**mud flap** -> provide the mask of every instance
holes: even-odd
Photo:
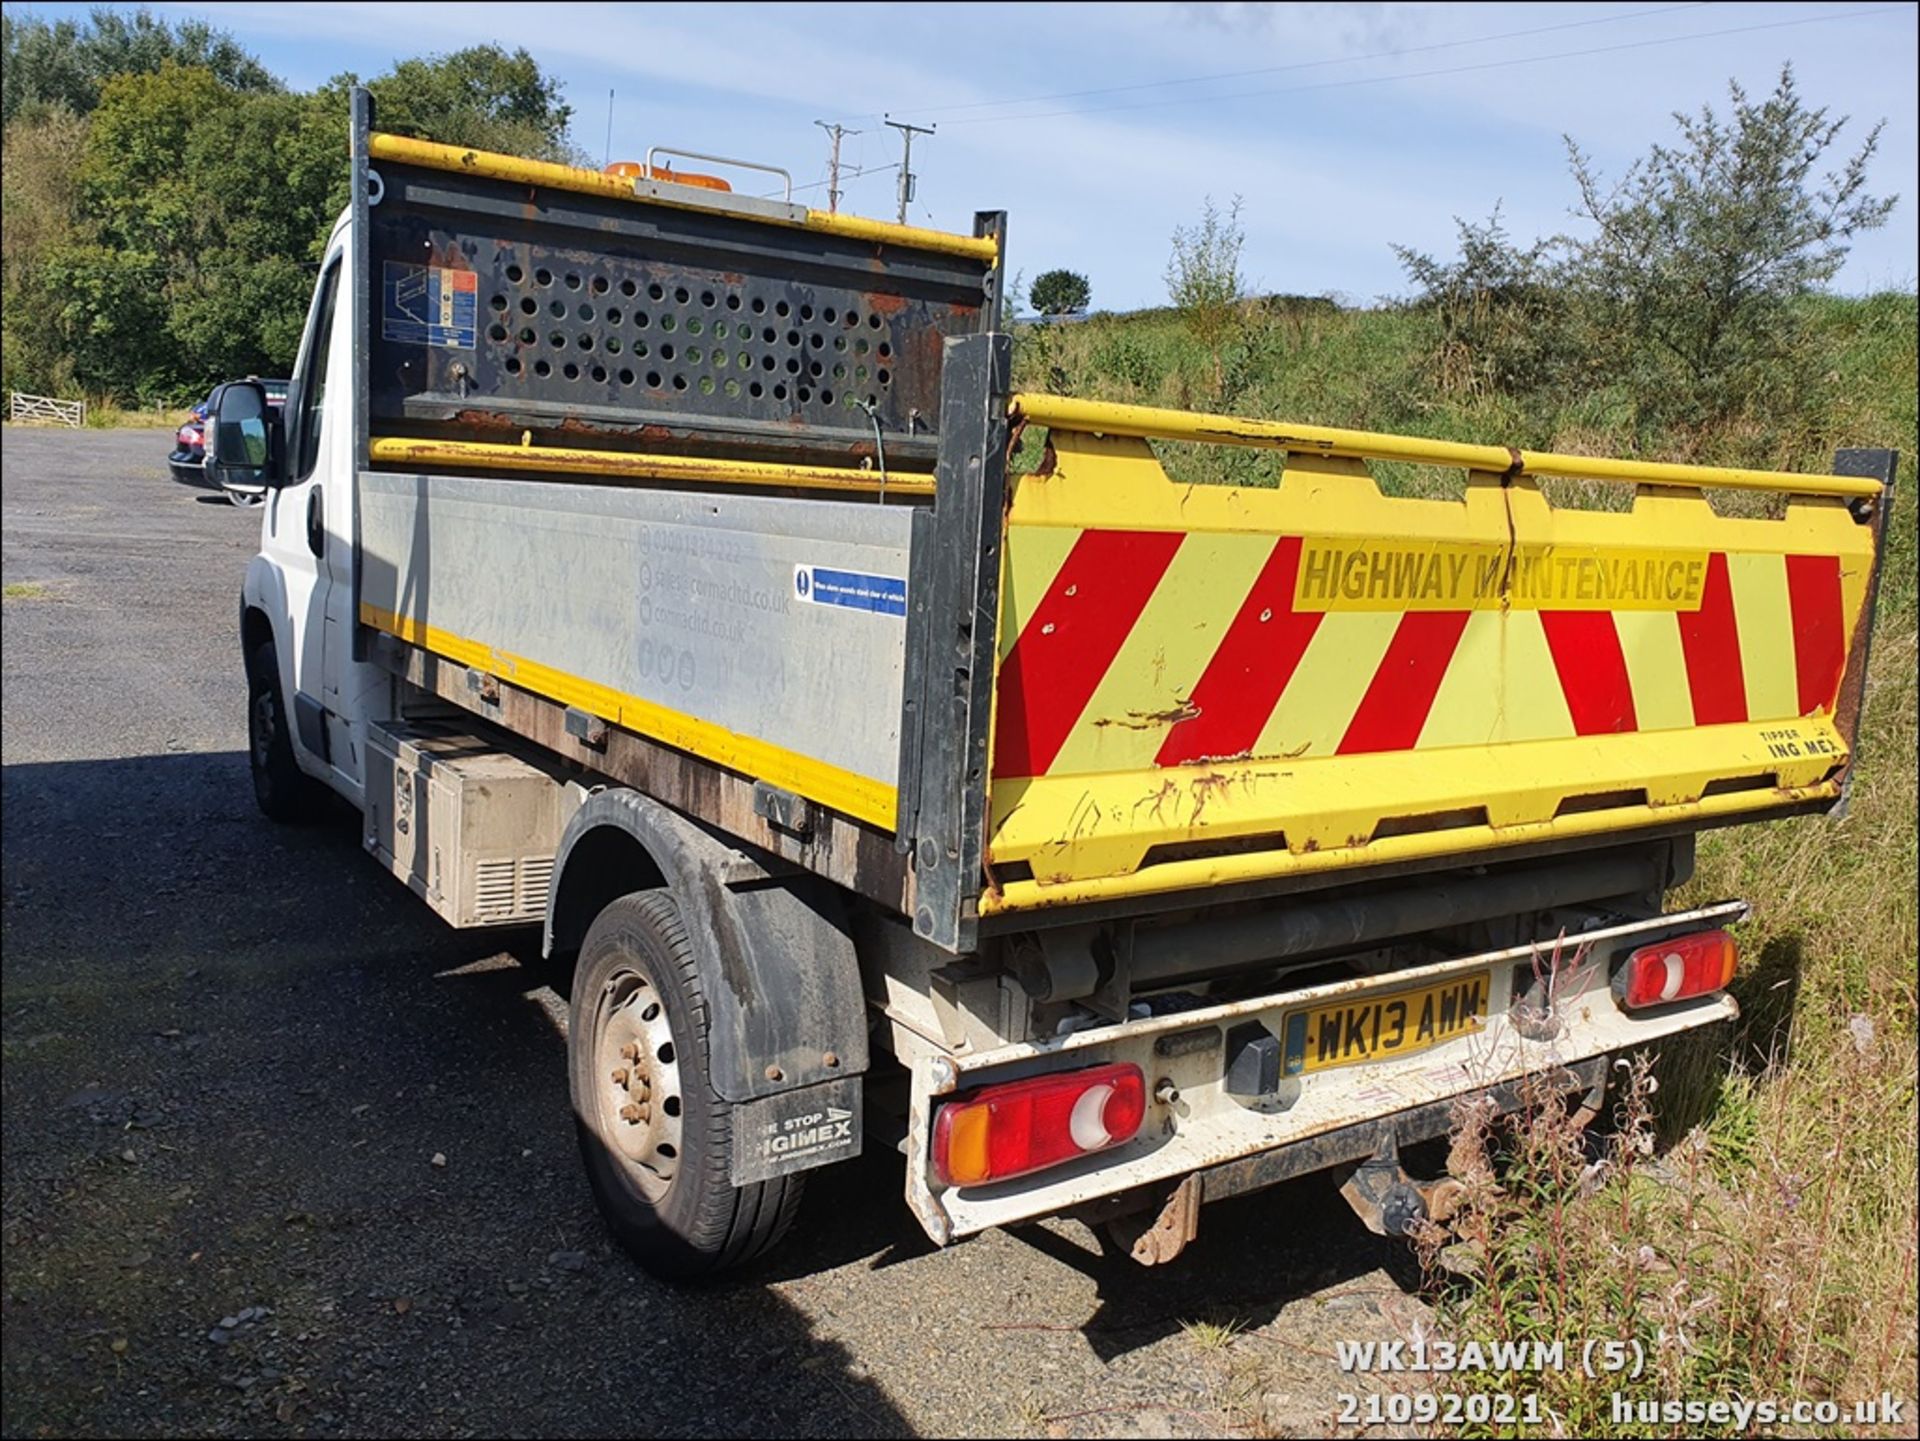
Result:
[[[862,1089],[859,1077],[846,1077],[759,1099],[736,1107],[733,1113],[733,1150],[730,1175],[735,1186],[755,1183],[853,1158],[860,1153],[862,1130]]]

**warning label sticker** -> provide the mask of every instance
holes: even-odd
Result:
[[[801,564],[794,567],[794,594],[799,601],[904,617],[906,613],[906,583],[905,579]]]
[[[386,261],[383,268],[381,317],[383,339],[394,342],[471,350],[477,346],[477,275],[472,271]]]

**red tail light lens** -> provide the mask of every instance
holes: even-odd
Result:
[[[956,1186],[980,1185],[1030,1173],[1122,1144],[1137,1134],[1145,1115],[1144,1077],[1138,1065],[1112,1064],[1058,1075],[1039,1077],[988,1087],[940,1107],[934,1122],[933,1161],[942,1182]]]
[[[1634,950],[1614,978],[1615,995],[1626,1009],[1638,1009],[1704,995],[1724,988],[1730,982],[1738,962],[1735,940],[1725,931],[1715,930],[1678,937]]]

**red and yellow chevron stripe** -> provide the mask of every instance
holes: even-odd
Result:
[[[1173,486],[1144,442],[1053,432],[1053,469],[1016,479],[1004,554],[1001,653],[992,749],[992,862],[1026,861],[1041,884],[1136,869],[1156,846],[1261,834],[1290,849],[1366,844],[1384,822],[1485,807],[1491,824],[1546,823],[1583,794],[1644,789],[1647,805],[1683,803],[1779,761],[1778,783],[1817,781],[1845,758],[1831,718],[1873,560],[1871,537],[1837,498],[1796,498],[1778,520],[1720,515],[1702,495],[1643,488],[1628,512],[1555,509],[1532,483],[1476,474],[1463,501],[1387,499],[1358,462],[1293,457],[1276,490]],[[1339,799],[1339,820],[1320,813],[1318,796]],[[1389,756],[1418,769],[1382,770]]]

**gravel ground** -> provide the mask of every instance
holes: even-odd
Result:
[[[1102,1256],[1090,1231],[1061,1221],[934,1251],[903,1208],[899,1158],[878,1154],[814,1175],[797,1231],[763,1269],[697,1290],[673,1290],[638,1271],[607,1244],[576,1162],[563,1069],[563,1011],[530,934],[452,932],[360,852],[353,820],[287,831],[256,815],[247,781],[235,601],[258,516],[167,480],[165,433],[9,429],[4,444],[4,683],[0,690],[4,930],[3,1303],[5,1435],[1197,1434],[1323,1432],[1342,1389],[1332,1340],[1404,1336],[1423,1320],[1403,1250],[1364,1234],[1324,1182],[1309,1181],[1209,1208],[1186,1256],[1157,1272]]]

